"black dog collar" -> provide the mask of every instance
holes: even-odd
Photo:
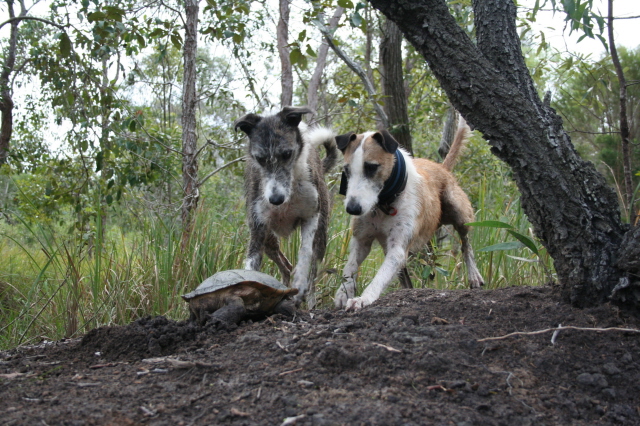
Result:
[[[378,206],[386,215],[394,215],[398,212],[391,205],[405,189],[408,176],[405,159],[398,149],[395,151],[396,161],[390,176],[385,182],[382,190],[378,195]],[[348,183],[348,178],[344,172],[342,172],[339,194],[346,195]]]

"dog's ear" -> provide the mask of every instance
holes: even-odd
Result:
[[[335,138],[338,149],[340,149],[344,154],[344,152],[349,144],[351,142],[356,139],[357,135],[354,133],[347,133],[345,134],[336,136]]]
[[[293,127],[297,127],[301,121],[304,114],[313,113],[313,110],[306,107],[295,107],[287,106],[289,107],[284,107],[280,113],[281,116],[286,123]]]
[[[372,135],[372,137],[375,141],[379,143],[384,150],[389,153],[395,153],[399,145],[398,143],[387,130],[382,130],[381,132],[377,132]]]
[[[234,123],[234,129],[237,133],[238,128],[241,130],[248,135],[250,135],[253,130],[257,124],[261,121],[262,117],[256,114],[250,113],[238,119]]]

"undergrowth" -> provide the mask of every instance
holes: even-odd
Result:
[[[146,209],[131,196],[130,205],[112,210],[106,230],[101,230],[99,220],[90,231],[68,233],[68,227],[47,222],[33,223],[16,217],[17,224],[0,226],[0,348],[9,348],[17,345],[78,336],[100,325],[125,324],[146,315],[163,315],[175,319],[187,318],[186,304],[180,296],[196,287],[200,282],[217,271],[242,267],[248,236],[245,220],[241,178],[237,173],[233,176],[218,176],[207,183],[189,243],[183,250],[180,246],[180,226],[175,213]],[[456,174],[477,209],[477,221],[500,221],[510,225],[515,232],[533,239],[531,227],[519,204],[518,194],[506,168],[486,152],[486,145],[473,141],[456,169]],[[514,239],[501,227],[475,227],[471,236],[478,266],[488,289],[516,285],[539,285],[553,279],[552,262],[544,249],[538,246],[537,254],[516,242],[503,249],[480,250]],[[467,288],[466,275],[456,235],[449,230],[440,232],[440,238],[434,240],[434,253],[423,252],[412,254],[408,265],[415,286],[443,289]],[[319,267],[316,286],[318,307],[333,307],[332,297],[341,281],[341,273],[348,256],[350,238],[349,221],[336,187],[338,173],[329,178],[334,202],[325,259]],[[377,244],[361,267],[358,279],[359,291],[373,278],[384,257],[381,249]],[[282,243],[282,250],[294,263],[299,245],[299,232]],[[278,277],[277,267],[265,257],[263,271]]]

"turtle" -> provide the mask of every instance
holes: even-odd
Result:
[[[189,304],[190,316],[190,321],[195,322],[202,326],[208,321],[218,324],[236,324],[246,318],[264,316],[274,313],[281,313],[291,317],[295,310],[295,303],[288,298],[298,293],[298,289],[287,287],[275,278],[267,274],[255,270],[236,269],[220,271],[206,279],[193,291],[181,297]]]

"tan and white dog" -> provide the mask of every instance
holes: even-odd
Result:
[[[387,131],[360,134],[350,133],[336,137],[337,146],[344,154],[344,170],[341,191],[345,197],[346,212],[355,216],[352,220],[352,238],[349,257],[343,273],[343,282],[335,296],[335,307],[356,310],[373,303],[390,284],[395,276],[399,276],[401,283],[404,287],[412,287],[405,264],[409,253],[427,245],[440,225],[452,224],[461,237],[464,260],[467,267],[468,283],[471,288],[477,288],[485,284],[476,266],[472,249],[468,237],[469,229],[464,223],[474,222],[474,212],[467,196],[450,172],[468,136],[469,128],[461,118],[449,153],[441,165],[426,159],[412,158]],[[385,259],[379,270],[360,297],[355,297],[357,271],[360,265],[368,255],[374,241],[378,241],[384,249]]]

